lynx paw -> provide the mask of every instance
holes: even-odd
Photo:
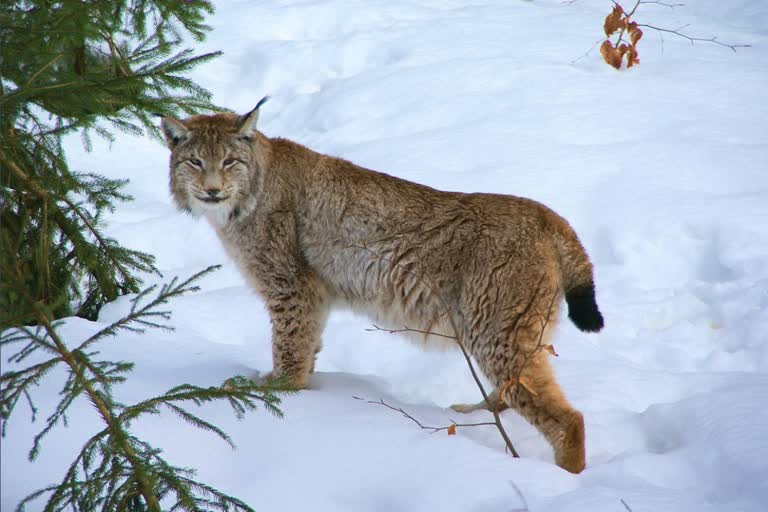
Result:
[[[483,401],[475,404],[453,404],[449,408],[457,412],[467,414],[479,410],[488,410],[487,404]]]
[[[308,378],[303,378],[280,375],[273,371],[263,374],[257,374],[257,376],[254,380],[262,385],[268,385],[272,387],[289,389],[293,390],[304,389],[308,387]]]
[[[500,412],[508,408],[507,404],[499,399],[498,394],[495,392],[488,396],[488,402],[483,400],[475,404],[455,404],[450,406],[451,409],[460,413],[470,413],[478,410],[495,411]]]
[[[583,417],[580,413],[574,412],[570,421],[556,450],[555,456],[557,465],[572,473],[579,473],[586,467],[585,458],[585,433]]]

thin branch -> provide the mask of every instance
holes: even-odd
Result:
[[[684,34],[680,31],[689,25],[686,25],[677,29],[667,29],[648,24],[642,24],[638,23],[637,26],[647,28],[661,32],[673,34],[688,40],[693,46],[695,42],[710,43],[725,47],[736,53],[736,48],[750,48],[752,45],[744,44],[731,44],[718,41],[716,36],[709,38],[694,37]],[[627,18],[632,17],[641,4],[654,4],[672,8],[686,5],[681,3],[668,3],[663,1],[649,0],[638,0],[630,12],[626,13]],[[621,43],[625,30],[623,27],[619,33],[619,37],[614,45],[616,48]],[[617,6],[624,10],[617,0],[610,0]]]
[[[582,55],[571,61],[571,65],[575,64],[581,60],[587,57],[594,49],[596,47],[603,41],[604,41],[604,38],[600,38]]]
[[[523,370],[532,356],[539,352],[543,349],[543,341],[546,328],[550,320],[554,303],[559,295],[559,290],[556,289],[552,296],[547,312],[546,317],[540,317],[540,331],[536,347],[526,355],[522,365],[520,365],[520,369],[518,373],[518,379],[521,375]],[[541,279],[539,287],[537,289],[537,294],[540,289],[541,283]]]
[[[494,422],[506,445],[506,447],[515,458],[519,458],[519,455],[502,425],[500,416],[497,408],[490,403],[488,396],[479,378],[472,362],[469,354],[462,343],[458,342],[460,348],[470,369],[472,376],[480,390],[487,405],[494,418]]]
[[[678,29],[667,29],[648,24],[638,24],[638,27],[643,27],[655,30],[660,33],[669,33],[688,40],[692,46],[697,42],[705,43],[709,43],[728,48],[735,53],[737,48],[751,48],[751,45],[747,44],[736,44],[724,43],[717,40],[717,35],[710,38],[692,37],[679,31],[688,26],[688,24]]]
[[[686,5],[682,3],[668,3],[663,1],[651,0],[642,0],[638,3],[643,4],[654,4],[674,9],[676,7],[681,7]]]
[[[57,55],[50,61],[46,64],[39,70],[35,73],[32,76],[24,85],[23,87],[27,87],[42,73],[49,67],[59,60],[63,55]]]
[[[354,399],[364,401],[369,404],[381,405],[389,409],[399,413],[406,418],[412,421],[422,429],[429,430],[433,433],[446,430],[457,427],[495,426],[495,422],[462,423],[458,423],[452,420],[450,425],[439,427],[425,425],[416,418],[401,408],[387,403],[382,399],[376,400],[369,400],[361,397],[353,396]]]
[[[422,334],[426,336],[432,336],[450,339],[454,341],[458,341],[456,336],[447,335],[431,331],[422,330],[418,329],[405,327],[401,329],[389,329],[381,327],[376,324],[372,324],[374,328],[370,328],[364,329],[369,332],[376,331],[380,331],[385,332],[390,334],[407,333],[415,333]]]
[[[126,282],[131,282],[133,279],[123,266],[115,257],[109,246],[92,223],[88,219],[86,215],[82,212],[81,208],[65,196],[61,196],[61,200],[68,205],[87,227],[91,234],[95,237],[102,249],[104,254],[110,259],[122,275]]]
[[[526,499],[522,492],[514,481],[509,482],[517,494],[524,506],[523,508],[512,509],[510,512],[527,512],[530,510]]]

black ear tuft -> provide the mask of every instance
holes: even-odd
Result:
[[[260,113],[260,108],[269,98],[269,96],[264,96],[251,111],[244,115],[240,116],[240,121],[241,125],[238,131],[238,135],[241,140],[248,140],[257,132],[257,128],[256,128]]]
[[[257,112],[262,105],[268,101],[269,97],[268,95],[262,98],[256,105],[252,110],[245,114],[240,116],[240,122],[245,124],[253,114]]]
[[[270,98],[269,95],[265,95],[257,104],[255,108],[256,109],[260,108],[260,106],[267,102],[269,99]]]

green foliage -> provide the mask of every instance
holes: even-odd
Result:
[[[81,133],[87,148],[93,133],[111,140],[110,127],[136,135],[146,131],[160,137],[152,114],[190,114],[213,109],[209,93],[183,75],[194,67],[215,57],[217,53],[194,55],[191,49],[180,49],[184,34],[200,41],[208,28],[202,21],[213,9],[211,2],[200,0],[87,0],[52,2],[45,0],[11,0],[0,3],[0,227],[0,328],[32,324],[36,316],[34,305],[41,302],[59,318],[73,313],[93,319],[102,305],[122,294],[139,292],[138,272],[156,272],[151,255],[125,248],[101,233],[102,216],[118,202],[131,199],[121,190],[125,182],[69,169],[61,138],[74,132]]]
[[[0,347],[7,350],[14,345],[17,349],[8,361],[18,365],[34,355],[36,360],[45,359],[23,369],[4,373],[0,378],[0,413],[4,419],[2,434],[5,435],[9,420],[20,400],[25,400],[37,415],[31,391],[53,368],[64,367],[68,375],[60,393],[61,399],[36,436],[29,456],[33,461],[39,453],[43,439],[54,427],[65,422],[68,409],[78,397],[87,398],[97,410],[105,427],[87,440],[80,453],[68,469],[61,483],[37,491],[23,500],[16,510],[23,510],[30,503],[47,495],[45,510],[104,511],[214,510],[227,511],[252,511],[250,507],[241,501],[194,479],[194,470],[174,466],[164,459],[160,451],[131,433],[131,423],[139,417],[169,411],[193,426],[212,433],[234,447],[233,441],[222,429],[192,412],[188,407],[219,401],[228,403],[238,418],[260,405],[276,416],[281,416],[279,394],[287,391],[283,383],[276,381],[264,386],[240,376],[228,379],[219,386],[203,387],[186,384],[175,387],[158,396],[132,404],[119,403],[113,396],[113,386],[122,382],[133,368],[132,362],[96,360],[95,345],[123,330],[142,332],[147,328],[169,329],[170,312],[162,308],[170,299],[197,290],[196,281],[217,267],[211,267],[181,282],[175,279],[159,288],[153,286],[136,295],[126,316],[99,331],[74,348],[69,348],[59,335],[49,307],[38,304],[36,310],[40,326],[36,328],[22,327],[5,331],[0,337]]]

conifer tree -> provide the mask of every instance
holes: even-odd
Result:
[[[241,376],[231,377],[218,386],[205,387],[187,384],[178,385],[159,395],[131,404],[122,403],[114,397],[113,388],[126,380],[134,365],[129,362],[98,359],[97,345],[124,330],[140,332],[147,328],[171,329],[167,322],[171,312],[161,309],[172,298],[197,290],[196,281],[216,267],[211,267],[183,281],[174,280],[160,287],[149,287],[132,298],[132,306],[125,316],[100,330],[79,344],[73,344],[62,338],[57,327],[62,321],[53,321],[51,309],[43,303],[34,304],[38,326],[8,329],[0,334],[0,348],[6,353],[13,352],[8,360],[13,369],[0,374],[0,415],[4,437],[18,404],[26,402],[31,409],[34,421],[38,413],[34,400],[35,388],[55,368],[64,368],[66,375],[59,401],[34,440],[29,456],[33,462],[40,452],[44,438],[53,428],[66,423],[70,406],[78,399],[85,398],[94,406],[104,427],[86,440],[79,454],[67,470],[62,481],[30,494],[16,507],[19,512],[42,499],[47,499],[44,510],[85,512],[106,511],[159,512],[163,510],[253,512],[248,504],[194,478],[194,469],[174,466],[164,458],[161,451],[132,432],[132,423],[142,416],[171,412],[190,425],[212,433],[234,447],[232,439],[219,427],[196,414],[188,407],[218,401],[228,402],[239,419],[259,405],[280,417],[278,393],[288,391],[279,379],[263,386]]]
[[[215,57],[216,53],[196,55],[189,49],[181,49],[183,37],[201,40],[208,29],[203,18],[214,9],[206,0],[8,0],[0,3],[0,328],[40,323],[34,305],[43,305],[57,318],[74,314],[93,319],[102,305],[123,294],[139,291],[139,272],[156,272],[151,255],[126,248],[102,233],[102,217],[118,202],[131,199],[122,189],[125,182],[69,168],[61,137],[79,131],[87,148],[93,134],[112,139],[114,129],[134,134],[157,133],[152,114],[189,114],[213,109],[209,93],[183,75],[192,68]]]

